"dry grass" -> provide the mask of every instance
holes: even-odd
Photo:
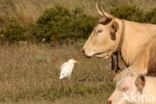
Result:
[[[17,20],[24,22],[24,23],[28,22],[31,23],[33,19],[34,22],[42,13],[43,13],[45,9],[50,8],[52,8],[58,5],[62,6],[70,10],[74,9],[75,7],[79,7],[83,9],[87,14],[97,16],[97,12],[95,8],[95,4],[97,1],[101,3],[104,7],[105,9],[109,11],[109,9],[115,7],[119,5],[136,5],[140,7],[146,11],[156,7],[156,1],[154,0],[118,0],[0,0],[0,16],[5,15],[13,16],[17,18],[19,19]]]
[[[18,45],[10,46],[5,45],[0,47],[0,95],[1,93],[0,100],[0,104],[103,104],[111,93],[113,88],[113,84],[111,80],[112,76],[109,66],[109,60],[99,59],[87,59],[80,55],[79,50],[80,46],[58,46],[54,48],[47,45],[40,45],[16,46]],[[76,66],[73,73],[72,78],[63,82],[59,80],[59,66],[65,61],[69,59],[69,58],[73,58],[78,60],[80,62]]]

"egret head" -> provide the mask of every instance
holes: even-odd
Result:
[[[73,63],[77,63],[79,61],[73,60],[75,59],[71,59],[67,62]]]

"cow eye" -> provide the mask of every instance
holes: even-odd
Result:
[[[124,92],[128,90],[130,88],[128,87],[123,87],[121,90]]]
[[[104,31],[102,29],[98,29],[97,33],[100,33]]]

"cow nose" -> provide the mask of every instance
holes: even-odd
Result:
[[[112,102],[113,101],[109,100],[108,99],[107,104],[112,104]]]
[[[81,48],[83,49],[80,50],[82,54],[85,54],[85,49]]]
[[[87,58],[91,58],[91,56],[86,55],[85,49],[81,48],[83,49],[80,50],[82,54],[83,55]]]

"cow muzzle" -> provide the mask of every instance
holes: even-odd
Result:
[[[108,99],[107,104],[112,104],[112,102],[113,101],[109,100]]]
[[[109,52],[100,52],[88,51],[88,52],[84,49],[83,48],[80,50],[83,55],[88,58],[94,57],[101,58],[109,58],[111,55],[110,56]]]
[[[91,58],[93,56],[88,56],[85,51],[86,50],[82,48],[80,51],[82,55],[83,55],[87,58]]]

